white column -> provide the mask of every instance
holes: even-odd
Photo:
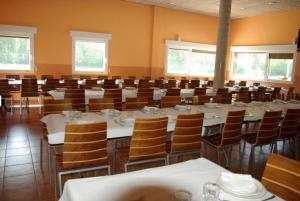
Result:
[[[214,85],[214,90],[224,87],[226,68],[226,62],[227,50],[228,38],[229,26],[230,22],[231,8],[232,0],[220,0],[219,15],[218,35],[217,44],[216,55],[215,68]]]

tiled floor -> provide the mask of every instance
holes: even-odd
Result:
[[[17,110],[13,115],[0,110],[0,193],[0,201],[49,201],[55,200],[53,187],[50,186],[48,176],[47,149],[46,142],[44,142],[44,163],[42,164],[43,168],[41,168],[40,159],[40,139],[43,132],[42,125],[39,121],[40,117],[37,109],[31,109],[29,115],[24,115],[21,119]],[[262,149],[257,148],[256,153],[257,177],[261,176],[266,159],[269,153],[269,147],[265,147]],[[233,150],[232,162],[233,161],[231,170],[237,172],[239,171],[238,162],[238,155],[236,147]],[[247,147],[245,156],[244,157],[244,167],[247,169],[249,153],[249,147]],[[215,152],[209,149],[208,156],[209,159],[215,161],[216,159]],[[123,160],[118,156],[117,161],[118,172],[122,171],[122,165],[119,163]],[[287,142],[285,155],[291,156]],[[279,146],[279,151],[283,148]]]

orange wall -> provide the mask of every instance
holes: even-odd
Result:
[[[297,10],[289,11],[272,13],[260,16],[252,17],[241,19],[232,20],[231,23],[230,41],[230,45],[281,45],[292,44],[297,36],[300,28],[300,9]],[[297,91],[300,91],[300,55],[298,52],[298,58],[296,63],[295,82],[293,85],[295,86]],[[229,79],[229,75],[230,65],[228,65],[227,70],[227,75]],[[280,85],[287,87],[292,85]],[[273,86],[277,84],[272,83]]]

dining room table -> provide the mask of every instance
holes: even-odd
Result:
[[[199,158],[197,159],[187,161],[165,166],[141,170],[132,172],[113,175],[87,178],[73,179],[68,180],[64,185],[63,193],[59,200],[60,201],[115,201],[144,200],[155,201],[155,200],[174,201],[205,201],[203,194],[203,187],[207,182],[219,184],[222,174],[230,173],[228,170],[204,158]],[[227,190],[226,185],[219,185],[220,192],[218,198],[219,201],[261,201],[266,200],[279,201],[283,199],[274,195],[266,190],[264,186],[258,181],[254,179],[249,181],[257,183],[257,195],[252,197],[247,197],[238,195]],[[189,198],[181,196],[182,199],[173,199],[178,192],[188,194]],[[242,190],[247,190],[248,184],[238,187]],[[164,198],[163,198],[167,194],[171,195]]]

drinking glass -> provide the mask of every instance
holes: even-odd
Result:
[[[218,201],[219,199],[220,188],[219,187],[216,183],[205,183],[203,186],[203,197],[204,201]]]
[[[192,199],[192,195],[189,191],[183,190],[178,190],[174,192],[173,196],[173,200],[176,201],[191,201]]]

